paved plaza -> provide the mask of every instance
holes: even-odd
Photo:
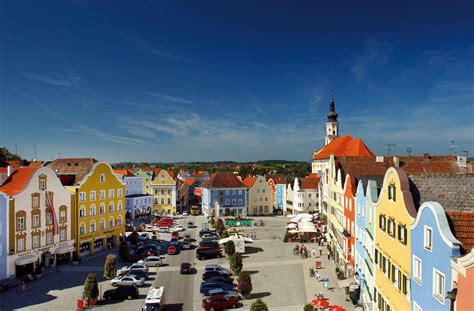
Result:
[[[247,252],[244,256],[244,270],[250,271],[252,277],[253,289],[250,299],[243,299],[240,309],[247,310],[252,302],[259,298],[266,302],[271,310],[302,310],[305,303],[311,301],[316,293],[321,292],[328,298],[331,305],[336,304],[350,310],[354,308],[351,302],[346,301],[345,290],[337,288],[333,261],[327,261],[327,249],[323,247],[323,257],[303,259],[292,254],[296,243],[283,243],[279,238],[284,235],[287,217],[262,217],[265,226],[246,229],[256,233],[257,237],[255,242],[246,246]],[[105,256],[112,251],[106,251],[82,262],[79,266],[60,266],[60,272],[51,274],[27,284],[27,289],[22,293],[17,286],[0,294],[0,310],[75,310],[76,300],[81,298],[85,278],[90,271],[96,273],[99,281],[101,292],[111,288],[108,281],[104,280],[102,275]],[[168,265],[158,268],[151,268],[151,277],[146,286],[140,288],[140,295],[139,299],[102,303],[95,307],[102,310],[139,310],[149,288],[153,282],[164,286],[170,297],[167,297],[168,310],[202,310],[199,289],[203,269],[206,264],[218,263],[228,267],[228,260],[224,258],[202,261],[195,260],[194,251],[190,250],[175,256],[167,256],[165,261]],[[322,283],[309,275],[309,268],[314,266],[316,260],[322,261],[321,276],[329,278],[329,289],[324,289]],[[194,263],[198,273],[190,276],[180,276],[179,271],[179,264],[185,261]],[[200,227],[205,217],[194,218]],[[317,248],[316,244],[306,244],[308,249]],[[198,229],[194,229],[193,235],[197,233]],[[186,289],[183,283],[191,287]],[[119,267],[126,264],[119,263]]]

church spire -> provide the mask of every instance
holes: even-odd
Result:
[[[330,110],[327,116],[327,122],[337,122],[337,119],[338,115],[335,110],[335,104],[334,100],[333,93],[331,93],[330,108]]]

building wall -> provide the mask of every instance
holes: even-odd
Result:
[[[97,162],[91,170],[91,171],[81,182],[79,186],[75,188],[75,200],[77,208],[77,252],[81,253],[81,244],[86,243],[90,243],[89,254],[93,254],[96,250],[94,246],[95,241],[103,240],[103,248],[107,248],[107,238],[114,239],[117,246],[121,235],[125,234],[125,213],[126,209],[125,196],[125,184],[113,172],[109,164],[102,162]],[[95,224],[95,231],[91,232],[91,224]],[[95,192],[95,199],[91,196],[91,192]],[[101,181],[102,174],[105,178],[104,182]],[[81,255],[87,255],[88,253],[83,251]],[[101,230],[101,223],[106,224]],[[81,227],[86,229],[81,234]],[[102,198],[100,194],[102,190],[104,194]],[[81,217],[81,210],[84,214]],[[101,206],[103,209],[103,214],[101,211]]]
[[[277,209],[284,209],[286,198],[286,184],[276,184],[275,195],[275,201],[276,199],[275,205]]]
[[[313,213],[319,210],[319,195],[318,188],[314,189],[301,189],[297,177],[294,182],[293,191],[293,213]]]
[[[160,214],[176,214],[176,182],[170,176],[166,170],[161,170],[157,176],[156,176],[151,185],[153,193],[154,200],[153,204],[154,212]]]
[[[457,284],[458,289],[455,304],[455,311],[469,311],[474,310],[474,301],[472,298],[472,293],[474,293],[474,252],[472,249],[468,254],[462,257],[452,260],[453,270],[453,279]]]
[[[140,170],[136,175],[142,177],[142,187],[143,185],[142,193],[147,194],[152,194],[151,184],[152,182],[152,177],[144,171]]]
[[[292,186],[290,183],[286,185],[286,192],[285,198],[286,196],[285,205],[285,213],[288,214],[294,214],[294,201],[293,203],[294,197],[294,192],[292,188]]]
[[[345,237],[346,243],[344,247],[344,251],[346,260],[349,264],[350,275],[354,275],[354,269],[355,261],[354,263],[355,249],[355,208],[356,210],[354,194],[355,190],[355,182],[353,176],[345,175],[344,196],[344,228],[350,235],[349,237]]]
[[[273,215],[272,194],[273,193],[272,189],[263,176],[258,176],[252,188],[248,189],[249,197],[247,215]]]
[[[267,182],[271,189],[272,195],[272,207],[276,208],[276,185],[273,179],[271,177]]]
[[[375,229],[376,231],[376,251],[381,255],[376,260],[379,264],[375,269],[375,277],[377,293],[377,299],[387,302],[392,310],[411,310],[409,280],[411,276],[411,256],[410,247],[411,239],[410,226],[414,220],[407,210],[407,206],[413,206],[413,200],[408,188],[408,179],[403,170],[391,168],[386,172],[378,203],[376,207]],[[383,266],[383,260],[380,260],[381,256],[389,260],[402,273],[401,278],[402,290],[394,286],[391,280],[386,276],[382,270]],[[388,219],[394,219],[396,232],[398,224],[405,226],[406,230],[406,245],[401,244],[397,237],[393,238],[387,232],[388,225],[387,223]],[[389,186],[394,186],[395,199],[389,199]],[[385,217],[385,230],[380,229],[381,219],[381,215]],[[403,282],[405,286],[406,295],[403,290]],[[376,304],[375,310],[380,310]],[[408,285],[405,280],[408,279]]]
[[[455,239],[450,230],[443,207],[435,202],[425,202],[419,209],[416,222],[411,227],[412,279],[412,285],[411,294],[412,304],[417,304],[424,310],[450,310],[450,300],[445,298],[447,293],[451,288],[451,257],[460,256],[459,242]],[[433,276],[435,269],[445,276],[445,287],[443,290],[444,295],[439,297],[433,296]],[[431,229],[432,235],[432,246],[431,250],[427,250],[424,245],[424,234],[426,229]],[[413,272],[415,258],[421,261],[422,267],[421,272],[421,279],[416,278]]]
[[[344,260],[343,243],[344,206],[344,190],[342,187],[342,180],[341,171],[337,169],[333,155],[330,156],[330,165],[328,179],[328,196],[327,207],[328,211],[327,215],[328,221],[328,230],[331,237],[330,246],[333,253],[336,264],[340,269],[345,269]]]
[[[143,177],[139,176],[124,176],[123,180],[125,183],[126,189],[126,193],[125,195],[141,194],[146,193],[142,191],[144,187],[143,184]]]
[[[232,212],[242,214],[240,215],[245,215],[247,211],[248,200],[247,195],[247,188],[243,187],[239,188],[208,188],[202,187],[202,210],[205,215],[213,215],[216,201],[219,205],[220,211],[221,216],[226,214],[226,210],[230,213]]]
[[[375,242],[376,238],[375,229],[375,223],[376,205],[378,201],[378,196],[377,183],[373,180],[369,180],[367,184],[366,197],[366,204],[365,231],[366,235],[365,246],[365,284],[367,285],[364,292],[367,294],[372,302],[368,306],[370,310],[374,310],[374,304],[373,300],[374,296],[374,288],[376,283],[375,276]]]
[[[360,288],[361,294],[361,300],[365,303],[371,303],[371,298],[366,289],[366,276],[368,272],[366,267],[365,258],[365,250],[367,237],[366,230],[366,198],[363,184],[360,180],[357,186],[357,190],[355,200],[355,234],[356,238],[355,253],[355,270],[358,274],[358,277],[356,277],[359,281]]]
[[[153,204],[153,196],[151,195],[142,195],[144,196],[132,197],[126,197],[126,210],[130,212],[130,217],[133,219],[140,213],[143,211],[148,211],[148,209],[152,210]]]
[[[0,280],[8,278],[7,256],[9,247],[8,240],[8,198],[5,194],[0,192]]]
[[[49,253],[53,258],[57,247],[65,245],[74,245],[71,222],[72,224],[71,192],[64,188],[53,170],[47,167],[41,167],[33,173],[22,192],[10,197],[9,206],[9,214],[10,220],[8,228],[9,230],[8,234],[10,238],[9,245],[9,252],[7,260],[8,270],[8,276],[12,277],[16,275],[15,262],[18,258],[29,255],[38,256],[38,264],[43,264],[48,267],[50,262],[43,262],[41,255]],[[47,223],[47,216],[50,212],[50,207],[46,205],[46,197],[45,190],[51,193],[53,204],[55,217],[54,218],[58,225],[57,235],[53,231],[53,221],[51,224]],[[39,215],[39,226],[33,228],[33,215]],[[18,225],[19,218],[24,218],[24,226],[22,230]],[[46,189],[40,188],[40,179],[46,181]],[[20,238],[24,241],[24,246],[23,250],[18,249]],[[33,245],[34,236],[38,236],[39,245],[35,246]],[[65,212],[65,218],[60,220],[61,212]],[[65,236],[61,240],[61,231],[65,232]],[[48,236],[53,233],[52,240],[48,241]]]

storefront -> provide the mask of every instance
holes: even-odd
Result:
[[[85,256],[91,254],[91,243],[92,242],[88,241],[80,244],[79,248],[79,252],[80,256]]]
[[[14,261],[15,265],[15,274],[17,278],[20,278],[25,276],[29,274],[33,274],[37,265],[39,265],[39,257],[36,255],[25,255],[18,258]]]
[[[54,257],[49,250],[49,248],[41,253],[41,267],[47,268],[54,265]]]
[[[104,249],[104,240],[103,238],[99,238],[94,241],[94,253],[96,252]]]
[[[107,248],[111,248],[115,246],[116,244],[116,236],[111,236],[107,238]]]
[[[72,259],[72,254],[74,251],[74,247],[75,246],[66,244],[67,245],[62,245],[56,248],[55,252],[56,258],[56,264],[62,264],[70,262]]]

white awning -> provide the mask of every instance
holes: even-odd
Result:
[[[292,223],[290,223],[290,224],[286,226],[286,228],[291,229],[291,228],[295,228],[298,226],[296,224]]]
[[[39,258],[37,255],[28,255],[20,257],[15,260],[15,265],[19,265],[20,266],[30,264],[35,262],[40,259]]]
[[[63,254],[67,253],[72,252],[74,251],[74,247],[71,245],[64,245],[57,247],[55,251],[56,254]]]
[[[352,278],[342,279],[344,280],[338,280],[336,281],[338,288],[342,288],[349,287],[351,285],[357,285],[357,282],[354,277],[350,277]]]

